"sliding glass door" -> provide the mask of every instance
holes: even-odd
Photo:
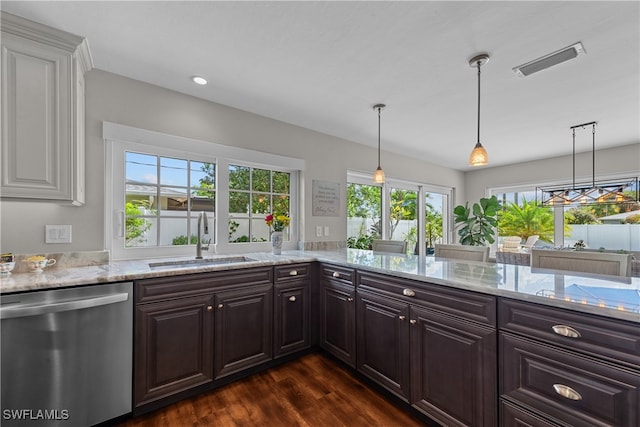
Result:
[[[452,189],[428,184],[389,179],[382,185],[372,183],[371,177],[357,174],[349,174],[347,190],[347,246],[352,248],[369,249],[372,239],[402,240],[407,242],[408,253],[431,254],[435,243],[446,242],[449,234],[449,217]]]

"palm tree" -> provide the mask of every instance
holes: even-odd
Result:
[[[554,215],[552,209],[539,206],[534,201],[528,202],[524,199],[521,206],[514,203],[508,204],[504,210],[499,214],[498,229],[500,235],[519,236],[524,240],[533,235],[539,235],[541,240],[548,242],[553,242],[554,232]],[[570,230],[570,226],[567,223],[564,230],[566,234]]]

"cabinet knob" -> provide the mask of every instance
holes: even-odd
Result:
[[[296,301],[296,297],[294,296],[290,296],[289,299],[289,301],[294,302]]]
[[[210,311],[214,308],[210,305],[208,307],[207,305],[207,310]]]
[[[349,302],[353,302],[353,298],[352,297],[348,297],[347,300]]]
[[[339,276],[341,275],[337,272],[333,272],[332,277],[337,278],[341,277]]]
[[[403,295],[406,296],[412,297],[415,296],[415,291],[414,291],[410,289],[404,289],[403,291]]]
[[[400,319],[398,320],[404,321],[406,318],[406,316],[402,315],[401,314],[398,318]]]
[[[553,384],[553,387],[556,393],[568,399],[576,401],[582,400],[582,395],[572,388],[566,385],[562,384]]]
[[[289,270],[289,275],[292,276],[297,276],[298,274],[297,270],[291,270],[290,272]]]
[[[221,309],[225,306],[221,303],[217,305],[218,310],[219,309]]]
[[[552,325],[552,330],[557,334],[565,337],[574,338],[580,338],[581,336],[580,332],[572,327],[571,326],[563,325],[554,325],[553,327]]]
[[[415,325],[417,322],[417,320],[413,319],[411,319],[410,322],[411,325]]]

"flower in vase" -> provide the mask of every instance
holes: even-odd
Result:
[[[265,217],[265,223],[275,231],[283,231],[285,227],[287,227],[290,223],[290,217],[283,214],[270,214]]]

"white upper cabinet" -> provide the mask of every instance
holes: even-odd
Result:
[[[1,146],[1,197],[9,199],[26,199],[83,205],[85,199],[84,102],[84,73],[90,70],[93,65],[86,39],[11,14],[1,12],[1,53],[2,57],[1,102],[2,125]]]

